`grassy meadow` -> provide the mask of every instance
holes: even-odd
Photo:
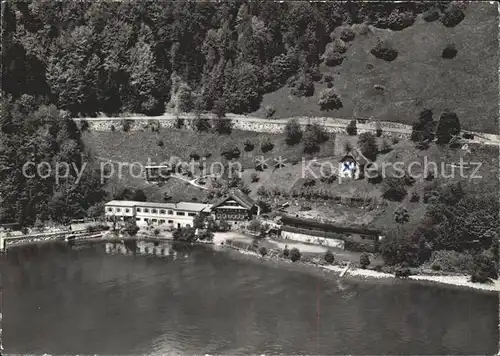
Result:
[[[327,83],[316,83],[314,96],[299,98],[291,95],[287,86],[265,95],[260,108],[254,115],[264,117],[266,106],[271,105],[276,109],[275,117],[306,116],[359,117],[372,117],[376,119],[411,124],[423,108],[433,109],[437,117],[447,108],[457,113],[464,128],[475,131],[498,133],[498,40],[496,34],[498,30],[498,13],[496,4],[471,2],[465,11],[465,19],[455,27],[447,28],[439,21],[427,23],[419,16],[413,25],[401,31],[395,31],[370,27],[368,34],[361,34],[359,25],[352,26],[357,35],[353,41],[349,42],[345,60],[339,66],[331,67],[321,64],[321,72],[333,76],[333,86],[341,97],[343,106],[340,110],[321,111],[317,99]],[[398,52],[398,57],[391,63],[372,56],[370,52],[379,39],[387,39]],[[444,59],[440,56],[444,48],[453,42],[458,52],[454,59]],[[338,35],[341,29],[337,28],[333,35]]]

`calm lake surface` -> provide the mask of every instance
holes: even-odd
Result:
[[[173,251],[168,244],[155,247],[158,253],[163,247],[165,256],[113,253],[115,247],[126,250],[124,245],[103,244],[73,247],[54,244],[9,249],[8,256],[1,257],[4,349],[6,353],[31,354],[142,354],[175,352],[197,354],[213,353],[242,354],[255,353],[320,354],[495,354],[498,349],[498,294],[393,280],[377,281],[352,281],[291,266],[282,266],[226,251],[214,251],[204,247]],[[139,243],[142,251],[153,249],[153,243]]]

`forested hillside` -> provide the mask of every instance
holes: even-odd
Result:
[[[104,198],[79,131],[70,120],[71,116],[126,113],[160,114],[166,110],[226,113],[255,113],[266,117],[308,115],[373,117],[388,120],[412,122],[425,106],[438,112],[448,108],[458,113],[463,128],[495,132],[498,128],[497,118],[498,92],[496,67],[498,52],[496,7],[487,3],[429,2],[396,3],[388,2],[248,2],[84,2],[10,1],[2,3],[2,113],[0,121],[0,219],[28,224],[49,219],[62,220],[87,214],[90,207],[99,212],[99,201]],[[83,180],[76,184],[78,172],[74,169],[62,183],[52,179],[28,179],[22,175],[22,164],[48,162],[53,171],[58,161],[73,163],[78,171],[88,162]]]
[[[211,110],[216,102],[226,112],[284,116],[311,114],[327,116],[351,116],[356,115],[411,122],[423,106],[439,110],[446,106],[462,115],[463,127],[492,132],[498,127],[496,119],[497,107],[496,63],[498,43],[491,31],[496,31],[496,8],[485,3],[473,4],[443,2],[381,3],[366,2],[324,3],[258,1],[208,2],[9,2],[4,6],[3,65],[4,91],[16,98],[23,94],[37,95],[74,115],[113,114],[127,112],[158,114],[170,108],[182,111]],[[442,58],[441,53],[448,44],[449,52],[458,51],[452,59]]]

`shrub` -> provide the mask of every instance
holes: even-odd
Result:
[[[123,230],[130,236],[135,236],[139,230],[139,229],[134,220],[129,220],[131,221],[126,222]]]
[[[89,129],[89,125],[87,121],[88,120],[81,120],[80,127],[80,131],[83,132],[88,130]]]
[[[351,136],[353,136],[357,134],[357,129],[356,120],[351,120],[349,124],[347,125],[346,130],[347,134]]]
[[[325,253],[324,258],[324,259],[327,263],[332,264],[334,263],[335,259],[334,254],[329,250]]]
[[[128,119],[124,119],[126,120],[122,120],[122,130],[125,132],[129,132],[131,128],[133,121]]]
[[[343,30],[342,28],[340,35],[340,39],[346,42],[348,42],[354,40],[355,36],[355,32],[350,28],[344,28]]]
[[[449,147],[452,148],[457,148],[461,147],[462,143],[462,141],[460,137],[458,136],[452,136],[452,137],[449,142]]]
[[[415,22],[415,14],[410,11],[400,11],[396,9],[391,12],[388,18],[388,27],[392,30],[396,31],[401,30],[410,26]]]
[[[396,201],[401,201],[405,197],[407,193],[405,185],[403,179],[398,178],[394,177],[387,177],[384,182],[384,188],[383,197],[389,200]]]
[[[296,261],[300,260],[301,256],[301,255],[300,251],[296,248],[292,248],[290,251],[290,259],[292,262],[296,262]]]
[[[392,138],[392,142],[394,145],[399,143],[399,138],[397,136],[393,136]]]
[[[365,269],[371,262],[369,256],[366,252],[365,252],[360,255],[360,264],[361,268]]]
[[[432,264],[431,267],[431,269],[435,271],[439,271],[441,270],[441,266],[438,264]]]
[[[86,231],[89,232],[96,232],[104,230],[109,230],[110,227],[108,225],[104,224],[97,224],[95,225],[91,225],[87,226]]]
[[[344,151],[346,154],[350,152],[353,148],[350,142],[349,141],[345,141],[344,144]]]
[[[433,118],[433,111],[429,109],[425,109],[420,112],[417,120],[413,123],[412,128],[411,140],[415,142],[422,141],[428,142],[434,139],[435,124],[436,124]]]
[[[411,274],[411,272],[409,268],[400,267],[396,269],[395,273],[395,277],[400,278],[406,278],[410,276]]]
[[[195,151],[191,151],[189,155],[190,159],[195,160],[193,161],[198,161],[200,159],[200,155]]]
[[[260,186],[257,190],[257,195],[263,197],[264,197],[268,195],[268,191],[267,190],[264,186]]]
[[[313,209],[309,206],[304,205],[300,207],[300,211],[310,211]]]
[[[179,129],[183,128],[185,123],[184,119],[180,118],[181,117],[176,117],[175,124],[175,128]]]
[[[410,200],[412,202],[419,202],[420,198],[419,194],[417,192],[413,192],[411,197]]]
[[[331,166],[326,165],[321,169],[320,170],[321,176],[320,180],[329,184],[333,183],[336,180],[337,176],[334,172]]]
[[[473,256],[467,253],[463,253],[455,251],[449,250],[441,250],[433,252],[431,258],[432,266],[439,266],[439,269],[446,272],[461,273],[470,273],[472,270],[474,264],[474,260]]]
[[[417,149],[423,151],[427,150],[430,146],[428,142],[426,141],[418,141],[415,146]]]
[[[318,102],[319,105],[321,110],[327,110],[339,109],[343,107],[342,102],[334,89],[326,89],[321,92]]]
[[[301,127],[299,123],[296,119],[292,119],[287,122],[284,132],[285,130],[286,143],[289,145],[293,145],[299,143],[303,135],[303,132]]]
[[[408,186],[412,186],[415,182],[416,181],[414,177],[407,172],[406,172],[403,178],[403,183]]]
[[[240,149],[236,146],[231,145],[233,144],[227,143],[229,144],[224,145],[221,150],[221,153],[226,159],[231,160],[234,158],[238,158],[239,157],[241,153]]]
[[[394,213],[394,217],[395,221],[399,224],[404,224],[408,222],[410,218],[410,217],[406,208],[402,207],[398,207],[395,211]]]
[[[380,123],[380,122],[377,121],[375,126],[376,128],[376,135],[377,137],[381,137],[383,132],[382,127]]]
[[[110,125],[112,126],[110,128],[112,132],[115,132],[116,129],[114,125]]]
[[[268,164],[264,161],[266,160],[257,160],[256,158],[255,163],[255,170],[258,171],[262,171],[267,168],[268,168]]]
[[[291,84],[292,88],[290,92],[292,95],[300,97],[311,97],[314,93],[314,84],[312,78],[312,76],[304,71],[298,74],[290,80],[289,84]]]
[[[220,220],[218,224],[217,229],[219,231],[225,232],[230,230],[232,228],[226,220]]]
[[[266,107],[266,118],[272,118],[274,115],[276,111],[274,107],[269,105],[267,106]]]
[[[194,228],[181,228],[174,230],[174,231],[172,235],[174,241],[181,241],[191,243],[196,241],[197,239]]]
[[[463,133],[462,137],[465,139],[474,139],[474,134],[470,133]]]
[[[285,258],[288,258],[290,254],[290,251],[286,245],[282,252],[282,256]]]
[[[387,61],[392,61],[396,59],[398,55],[398,52],[386,41],[379,40],[376,45],[370,52],[371,54],[380,59]]]
[[[461,129],[460,122],[457,115],[453,112],[448,111],[450,110],[445,110],[440,117],[440,119],[436,129],[437,144],[445,144],[450,142],[452,136],[459,135]]]
[[[312,177],[308,177],[304,179],[304,181],[303,185],[306,187],[312,186],[315,185],[316,182],[315,179],[311,178]]]
[[[341,64],[345,58],[345,52],[347,51],[347,47],[345,45],[344,41],[340,40],[337,40],[333,42],[328,44],[325,49],[325,52],[323,56],[326,66],[336,66]]]
[[[327,83],[333,82],[334,78],[332,75],[326,74],[325,74],[323,78],[324,82]]]
[[[498,273],[497,266],[494,260],[490,257],[483,253],[484,254],[479,254],[474,258],[472,270],[471,275],[471,281],[475,283],[485,283],[490,281],[490,279],[498,279]]]
[[[263,247],[260,247],[259,252],[263,258],[265,256],[268,254],[268,251],[266,247],[262,246]]]
[[[378,152],[378,148],[375,137],[372,133],[368,132],[363,132],[365,133],[360,134],[358,140],[358,146],[363,155],[364,155],[371,160],[375,160]]]
[[[274,145],[269,137],[265,137],[262,142],[261,145],[261,149],[263,153],[265,153],[271,151],[274,147]]]
[[[390,144],[387,140],[383,139],[381,144],[380,147],[379,151],[382,153],[387,153],[391,151],[392,149],[391,145]]]
[[[255,232],[259,232],[262,228],[263,227],[261,221],[256,219],[254,220],[252,220],[248,225],[248,229],[251,231]]]
[[[358,34],[364,36],[366,36],[372,33],[372,30],[368,24],[360,24],[359,27]]]
[[[210,121],[207,119],[195,118],[193,121],[193,126],[195,129],[196,130],[200,132],[205,132],[210,130],[211,128]]]
[[[244,148],[246,152],[249,152],[253,150],[254,148],[254,143],[248,139],[244,142]]]
[[[464,19],[465,15],[458,5],[451,2],[444,12],[443,16],[441,17],[441,21],[444,26],[449,27],[454,27],[457,25]]]
[[[160,231],[157,227],[153,232],[155,236],[159,236],[160,232]]]
[[[164,145],[163,141],[161,140],[159,140],[158,139],[157,144],[159,147],[163,147]]]
[[[448,44],[444,49],[441,56],[445,59],[450,59],[454,58],[457,54],[458,52],[454,44]]]
[[[317,123],[308,124],[304,132],[303,138],[304,146],[304,150],[306,153],[310,153],[318,151],[321,144],[328,140],[329,136],[322,126]]]
[[[382,182],[383,178],[381,170],[377,170],[377,169],[372,168],[368,170],[367,170],[366,174],[368,182],[372,184],[377,184],[381,182]]]
[[[432,22],[438,20],[440,17],[440,13],[438,9],[436,8],[431,8],[423,13],[422,15],[423,19],[427,22]]]
[[[233,124],[231,120],[229,119],[225,119],[219,118],[214,120],[213,125],[212,125],[215,131],[220,134],[230,134],[232,131]]]
[[[251,181],[254,182],[258,182],[260,178],[259,175],[255,172],[254,171],[251,175]]]

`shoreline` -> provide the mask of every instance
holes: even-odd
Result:
[[[493,280],[493,282],[488,284],[470,282],[470,277],[466,275],[411,275],[406,278],[398,278],[393,274],[355,267],[350,267],[342,278],[341,273],[345,270],[345,266],[335,265],[323,265],[316,263],[302,260],[295,262],[276,256],[262,256],[256,252],[246,250],[228,243],[229,238],[227,238],[228,233],[224,233],[220,235],[216,233],[212,242],[204,241],[199,241],[194,244],[196,245],[209,247],[214,250],[225,251],[231,250],[236,252],[240,255],[245,255],[257,259],[282,264],[293,265],[299,268],[307,267],[319,271],[325,272],[327,275],[332,273],[341,278],[364,280],[396,280],[405,279],[435,285],[444,285],[490,292],[500,293],[500,280]],[[79,245],[101,243],[118,243],[132,240],[136,241],[155,242],[172,242],[172,239],[145,236],[123,237],[106,237],[102,237],[82,238],[73,240],[74,244]],[[40,245],[53,242],[68,243],[60,239],[49,239],[44,240],[32,241],[25,241],[21,243],[14,243],[9,247],[22,247],[32,245]],[[230,233],[231,237],[245,236],[238,233]]]
[[[464,275],[412,275],[406,278],[398,278],[393,274],[355,267],[350,267],[342,278],[340,274],[344,271],[345,267],[338,265],[322,265],[311,262],[298,261],[294,262],[278,257],[271,257],[267,256],[263,257],[258,253],[252,251],[244,250],[238,247],[227,244],[220,246],[214,245],[222,250],[229,249],[244,255],[267,261],[288,264],[294,264],[301,267],[312,267],[317,270],[328,273],[332,273],[341,278],[368,280],[408,280],[435,285],[444,285],[478,290],[483,291],[500,293],[500,280],[493,280],[493,282],[488,284],[476,283],[470,282],[470,276]]]

